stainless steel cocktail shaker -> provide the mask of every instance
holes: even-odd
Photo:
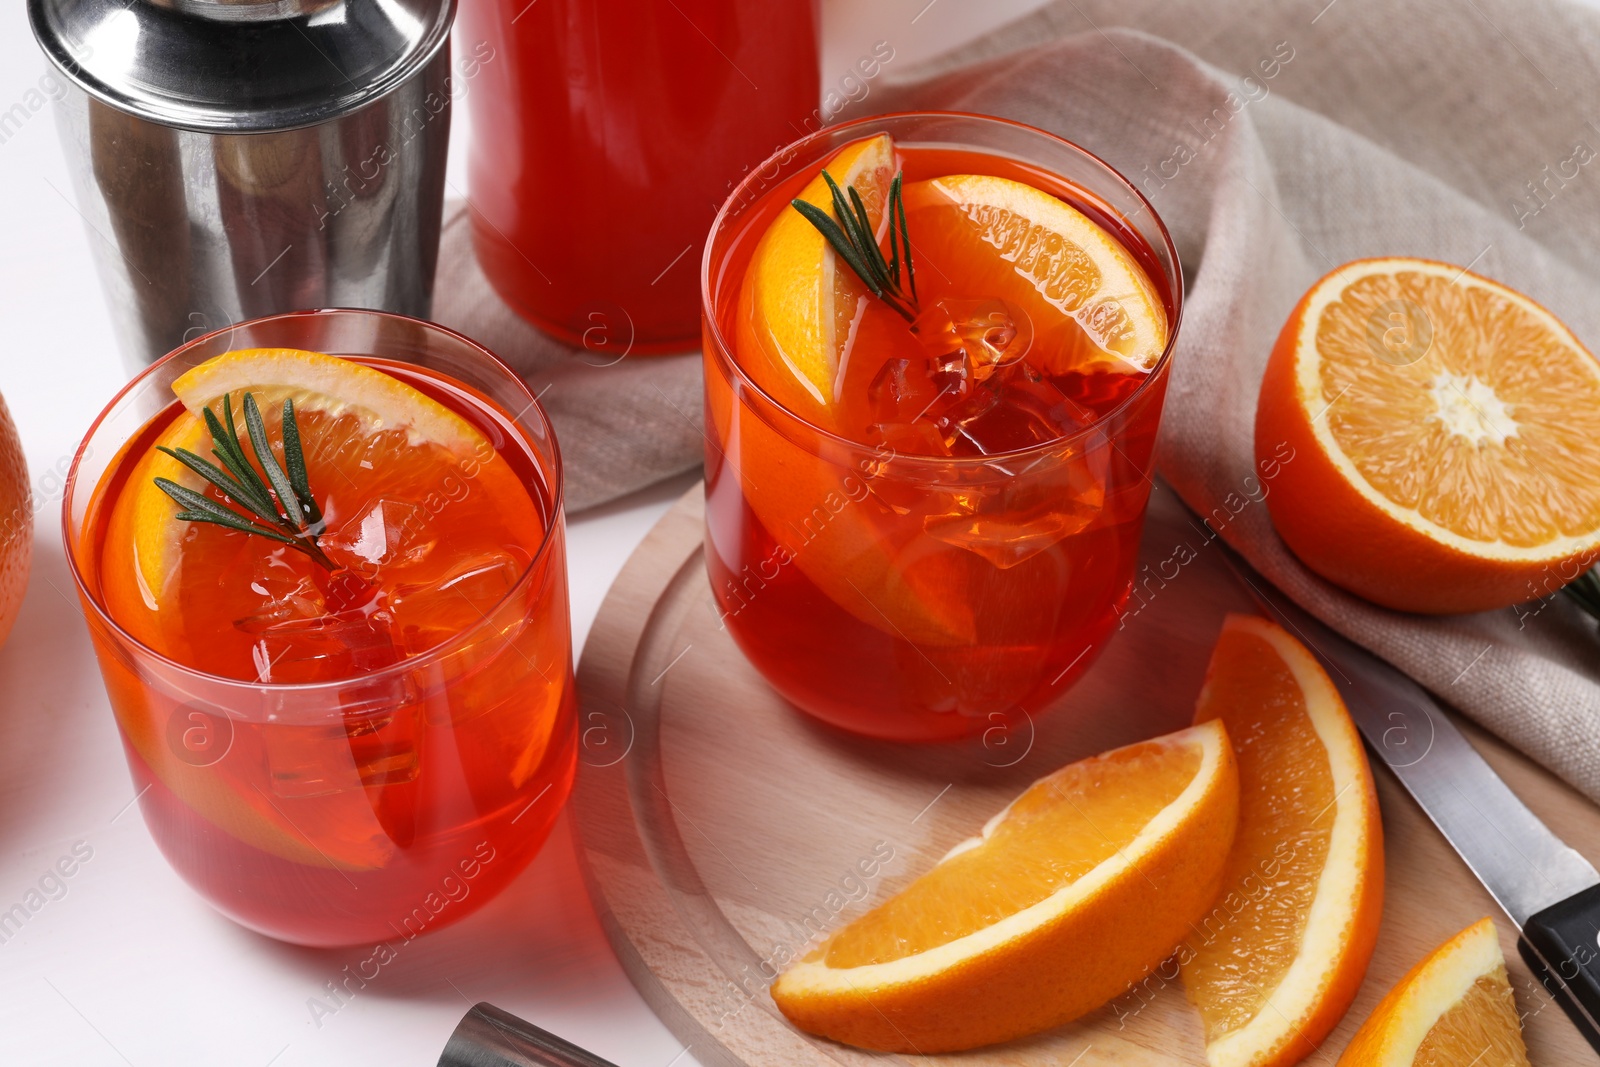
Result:
[[[438,249],[451,103],[457,87],[450,73],[448,41],[455,0],[27,0],[33,31],[47,55],[75,87],[56,106],[59,130],[75,174],[77,196],[127,361],[136,369],[197,335],[266,313],[325,306],[360,306],[427,317]]]

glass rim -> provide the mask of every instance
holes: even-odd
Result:
[[[1184,284],[1178,252],[1164,221],[1144,194],[1125,176],[1097,154],[1061,136],[1023,122],[981,113],[950,110],[918,110],[882,113],[820,128],[774,151],[739,182],[720,206],[709,230],[701,265],[701,297],[704,322],[715,358],[733,374],[741,386],[748,389],[785,418],[804,427],[833,446],[853,452],[883,452],[871,444],[845,437],[790,409],[755,382],[731,354],[735,348],[725,337],[713,309],[712,268],[716,239],[728,225],[733,206],[744,202],[748,190],[771,165],[780,167],[806,148],[844,133],[866,129],[885,122],[918,119],[952,119],[1021,130],[1056,143],[1087,158],[1135,198],[1153,222],[1172,265],[1170,284],[1173,308],[1167,343],[1155,364],[1131,393],[1084,427],[1045,442],[1005,452],[976,456],[934,456],[890,450],[894,463],[913,468],[932,467],[967,470],[1031,459],[1069,448],[1096,433],[1142,401],[1155,382],[1166,376],[1175,347],[1184,305]],[[760,196],[747,200],[752,207]]]
[[[504,604],[525,590],[548,553],[564,518],[564,475],[559,446],[549,417],[520,376],[484,345],[463,334],[438,323],[395,312],[353,307],[329,307],[297,310],[254,317],[209,332],[178,346],[125,382],[94,419],[77,446],[64,483],[61,514],[63,539],[68,566],[80,596],[121,643],[136,649],[176,675],[204,680],[205,685],[256,692],[335,692],[355,682],[387,678],[430,666],[455,652],[489,624],[492,617]],[[78,561],[71,512],[81,466],[93,436],[123,400],[143,385],[158,368],[189,351],[234,330],[266,323],[325,316],[350,316],[412,323],[465,345],[490,360],[530,401],[521,414],[509,416],[512,425],[529,413],[535,413],[547,432],[552,462],[550,477],[550,516],[539,545],[513,586],[476,622],[431,649],[379,669],[320,682],[284,683],[233,678],[190,667],[153,648],[127,631],[89,589]],[[531,440],[526,442],[537,463],[537,450]],[[223,707],[219,710],[230,714],[234,709]]]

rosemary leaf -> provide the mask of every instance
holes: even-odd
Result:
[[[244,394],[243,405],[246,422],[254,453],[277,498],[278,504],[290,524],[297,529],[305,527],[307,523],[303,509],[293,487],[272,451],[267,438],[263,419],[252,393]]]
[[[862,197],[853,186],[848,187],[848,197],[828,171],[824,168],[820,173],[830,192],[834,214],[802,199],[793,199],[790,204],[817,229],[868,289],[911,324],[917,320],[917,298],[909,235],[902,195],[902,172],[897,172],[892,180],[885,208],[892,256],[886,260],[870,222],[870,218]],[[900,281],[902,261],[910,291],[909,301]]]
[[[863,237],[863,256],[879,275],[885,288],[894,291],[898,291],[898,278],[889,271],[880,249],[865,206],[858,192],[852,185],[847,191],[857,218],[858,231]]]
[[[321,513],[308,482],[302,443],[292,401],[284,401],[282,427],[286,472],[272,451],[261,412],[251,392],[244,393],[242,405],[253,452],[271,488],[252,465],[239,438],[228,393],[222,396],[222,418],[207,408],[202,412],[220,468],[187,450],[157,446],[251,514],[238,512],[196,491],[165,478],[154,478],[155,485],[180,505],[178,520],[206,523],[270,539],[300,551],[331,572],[340,568],[320,547],[317,540],[321,530]]]
[[[321,522],[321,512],[311,492],[292,398],[285,398],[282,411],[281,430],[287,473],[295,495],[298,499],[310,524]]]
[[[899,229],[894,213],[894,209],[900,185],[901,176],[898,172],[892,182],[888,207],[889,223],[888,230],[891,248],[891,256],[889,264],[889,271],[898,286],[900,274],[900,252]]]
[[[810,221],[818,229],[840,257],[844,259],[861,280],[877,296],[883,296],[883,288],[872,279],[870,272],[838,224],[826,212],[804,200],[797,199],[792,202],[792,206]]]
[[[212,438],[213,453],[241,486],[250,492],[249,500],[240,500],[258,514],[275,513],[267,487],[245,457],[237,438],[231,412],[231,398],[225,394],[221,400],[228,419],[226,429],[209,407],[203,410],[203,416]]]
[[[902,188],[902,172],[897,172],[892,182],[889,203],[889,211],[891,215],[891,231],[894,227],[895,216],[897,215],[904,252],[904,262],[912,304],[914,307],[918,301],[912,258],[911,244],[907,225]]]
[[[183,464],[235,501],[249,506],[250,492],[233,478],[231,474],[186,449],[175,449],[162,445],[157,445],[158,450]]]
[[[201,494],[164,478],[155,478],[154,484],[184,508],[176,517],[188,521],[203,521],[262,536],[287,544],[296,544],[295,539],[285,534],[258,524]]]
[[[886,286],[887,280],[877,269],[869,246],[875,250],[875,241],[870,233],[864,231],[840,188],[828,172],[824,169],[823,176],[831,191],[835,216],[848,238],[857,260],[866,267],[867,274],[857,271],[873,290],[876,295],[881,295]]]

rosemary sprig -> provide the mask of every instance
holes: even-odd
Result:
[[[331,572],[340,567],[321,550],[317,537],[323,532],[322,513],[309,486],[300,435],[292,399],[286,398],[282,410],[282,436],[285,466],[280,464],[271,448],[262,415],[252,393],[244,393],[242,407],[246,429],[260,473],[246,455],[236,427],[230,395],[222,395],[222,419],[206,407],[203,415],[219,466],[186,449],[158,446],[159,450],[183,464],[221,492],[226,499],[246,510],[244,514],[197,492],[160,476],[153,483],[182,507],[176,519],[213,524],[274,540],[302,552]]]
[[[902,172],[897,172],[892,181],[885,210],[889,221],[890,257],[887,261],[878,245],[864,202],[853,185],[843,192],[825,168],[821,173],[832,194],[833,215],[803,199],[793,199],[792,206],[816,228],[873,294],[911,323],[917,318],[918,300],[902,191]],[[904,285],[901,274],[902,262],[904,267]]]

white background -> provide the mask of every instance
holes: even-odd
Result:
[[[32,578],[19,622],[0,654],[0,912],[19,902],[74,845],[93,854],[17,935],[0,944],[0,1063],[95,1065],[432,1065],[468,1003],[487,999],[627,1067],[688,1067],[694,1060],[645,1006],[617,965],[585,893],[564,821],[533,865],[496,900],[458,925],[414,941],[342,1010],[314,1021],[306,1001],[372,950],[304,950],[253,935],[215,914],[166,866],[143,826],[67,572],[60,540],[58,476],[86,428],[125,375],[91,262],[91,241],[71,201],[72,184],[47,104],[0,145],[0,387],[21,432],[38,505]],[[833,85],[881,39],[891,43],[897,72],[1039,5],[1039,0],[826,0],[823,86]],[[629,552],[690,478],[573,519],[569,541],[574,635],[580,647],[604,594]],[[31,38],[21,0],[9,0],[0,12],[0,113],[28,99],[48,67]],[[464,108],[455,115],[451,177],[454,195],[466,189],[461,145],[469,134]]]

